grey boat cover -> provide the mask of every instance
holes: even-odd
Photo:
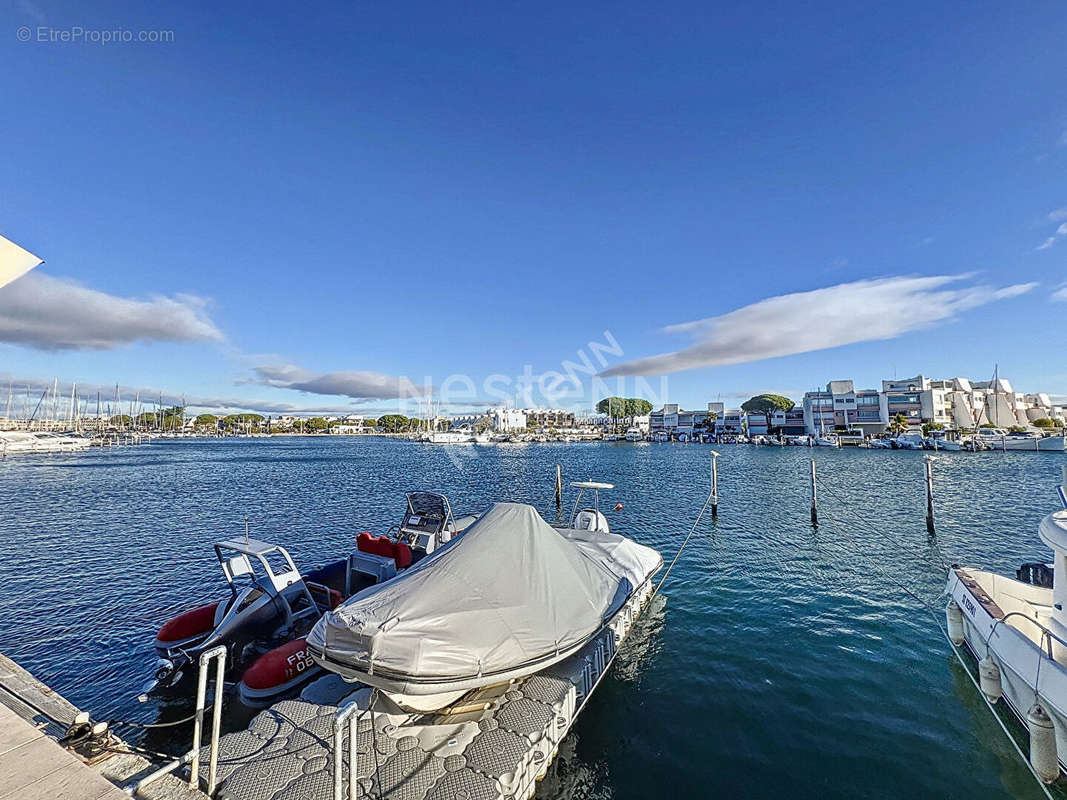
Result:
[[[531,505],[501,502],[484,514],[460,537],[395,578],[361,592],[319,620],[307,638],[311,646],[322,650],[325,658],[367,671],[372,661],[374,673],[413,682],[440,682],[500,674],[525,665],[532,665],[585,642],[626,602],[634,587],[625,570],[603,560],[596,546],[573,541],[546,523]],[[633,547],[659,554],[630,542]]]

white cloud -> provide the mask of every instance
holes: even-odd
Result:
[[[1047,215],[1050,222],[1058,222],[1067,220],[1067,206],[1059,208],[1052,211]]]
[[[117,414],[143,410],[152,411],[160,401],[165,406],[185,406],[189,411],[236,412],[256,412],[264,414],[292,414],[296,415],[366,413],[396,413],[397,407],[370,408],[351,402],[339,405],[326,404],[300,405],[264,399],[218,396],[185,395],[157,388],[108,385],[89,382],[72,383],[60,380],[57,385],[57,395],[62,417],[67,416],[72,389],[76,389],[79,407],[91,416],[96,414],[98,395],[102,413]],[[20,418],[28,402],[28,411],[32,411],[38,400],[45,391],[51,393],[54,380],[0,374],[0,391],[5,392],[0,407],[0,414],[7,407],[6,389],[10,386],[12,394],[11,412],[13,417]],[[136,407],[138,397],[141,405]]]
[[[143,300],[119,297],[84,287],[70,281],[52,277],[38,271],[29,273],[0,290],[0,341],[46,350],[79,349],[109,349],[139,341],[222,341],[224,336],[206,314],[206,300],[192,295],[156,296]]]
[[[1038,284],[1028,283],[999,288],[977,285],[959,288],[947,288],[971,276],[965,275],[924,277],[899,277],[852,282],[811,291],[773,297],[716,317],[670,326],[664,332],[688,334],[696,342],[688,348],[614,365],[600,374],[605,377],[627,375],[660,375],[689,369],[736,364],[830,348],[860,342],[889,339],[954,319],[961,312],[1001,299],[1018,296],[1031,290]]]
[[[1059,240],[1066,236],[1067,236],[1067,221],[1064,224],[1056,228],[1056,233],[1055,233],[1043,242],[1037,245],[1036,250],[1047,250]]]
[[[1067,302],[1067,284],[1064,284],[1050,295],[1050,299],[1055,302]]]
[[[359,400],[374,399],[396,399],[422,397],[429,391],[428,387],[418,387],[411,379],[401,376],[391,376],[369,371],[343,371],[323,373],[314,373],[292,364],[278,364],[253,368],[259,383],[272,387],[299,391],[312,394],[344,396]]]

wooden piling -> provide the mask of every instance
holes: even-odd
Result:
[[[810,509],[811,523],[813,527],[818,527],[817,500],[816,467],[815,459],[811,459],[810,464],[810,480],[811,502]]]
[[[711,506],[712,518],[714,521],[717,517],[718,511],[718,492],[717,488],[718,480],[717,460],[719,453],[715,451],[711,451],[712,459],[711,473],[712,483],[712,502]]]
[[[932,466],[933,458],[929,456],[924,458],[925,464],[925,472],[926,494],[927,505],[926,516],[926,525],[928,533],[932,535],[935,533],[933,502],[933,489]]]
[[[555,503],[558,510],[562,508],[562,475],[561,464],[556,464],[555,487]]]

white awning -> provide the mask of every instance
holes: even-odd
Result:
[[[42,259],[22,248],[4,237],[0,235],[0,287],[7,285],[42,263]]]

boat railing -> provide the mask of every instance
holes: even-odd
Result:
[[[357,701],[354,700],[339,710],[334,719],[333,732],[333,800],[344,800],[343,781],[344,741],[345,727],[348,726],[348,799],[355,800],[358,796],[357,761],[358,757],[357,742],[357,727],[363,713],[367,713],[367,709],[360,709]]]
[[[1042,633],[1038,649],[1052,661],[1056,661],[1052,648],[1052,641],[1054,640],[1067,650],[1067,642],[1036,619],[1021,611],[1014,611],[1006,614],[994,622],[986,641],[986,648],[988,656],[989,643],[996,631],[998,625],[1013,617],[1019,617],[1026,620],[1040,629]]]
[[[227,649],[224,645],[219,645],[200,654],[196,702],[189,783],[190,788],[198,789],[199,768],[201,741],[205,709],[207,682],[210,662],[215,659],[216,667],[211,737],[209,757],[207,795],[213,796],[216,786],[218,756],[224,683],[224,678]]]

